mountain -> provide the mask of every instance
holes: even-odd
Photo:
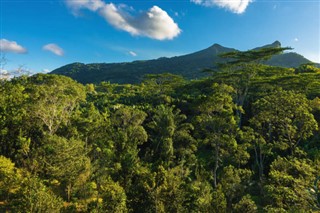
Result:
[[[251,50],[258,50],[266,48],[275,48],[279,47],[277,48],[281,47],[281,43],[278,41],[276,41],[270,44],[265,45],[260,47],[257,47]]]
[[[220,58],[219,54],[233,51],[237,51],[236,49],[224,47],[218,44],[214,44],[208,48],[200,51],[185,55],[172,57],[171,58],[163,57],[151,60],[144,60],[122,63],[94,63],[90,64],[76,63],[69,64],[52,71],[51,74],[59,74],[71,77],[79,82],[86,84],[87,83],[98,83],[102,81],[109,81],[112,83],[136,83],[141,81],[144,75],[149,74],[171,73],[181,75],[188,79],[202,78],[208,74],[200,71],[207,69],[214,68],[214,64],[225,62],[227,59]],[[290,67],[296,67],[302,64],[309,63],[313,63],[297,53],[290,53],[292,52],[274,56],[269,60],[264,63],[275,66]],[[275,41],[274,43],[252,49],[255,50],[268,47],[281,47],[281,43],[279,41]]]

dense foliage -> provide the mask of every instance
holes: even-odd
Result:
[[[180,75],[187,79],[195,79],[209,76],[206,73],[201,71],[205,69],[214,69],[216,63],[224,63],[228,61],[228,59],[220,57],[220,54],[236,52],[236,49],[224,47],[218,44],[215,44],[206,49],[186,55],[171,57],[172,58],[163,57],[152,60],[144,60],[122,63],[94,63],[90,64],[76,63],[69,64],[52,71],[52,74],[58,74],[67,76],[83,84],[92,83],[99,83],[103,81],[107,81],[112,83],[125,84],[141,83],[144,75],[149,74],[156,74],[171,73],[176,75]],[[312,62],[297,53],[289,52],[275,55],[267,60],[260,62],[268,65],[292,68],[298,67],[302,64],[310,63]],[[281,45],[279,41],[275,41],[274,43],[253,49],[250,53],[254,52],[256,57],[260,57],[256,53],[257,50],[272,47],[281,49]]]
[[[147,75],[139,85],[106,83],[82,85],[64,76],[39,74],[29,77],[24,76],[0,83],[0,212],[211,212],[315,212],[320,210],[320,181],[320,149],[318,124],[320,120],[320,69],[308,65],[292,69],[247,63],[227,66],[205,79],[189,81],[173,74]]]

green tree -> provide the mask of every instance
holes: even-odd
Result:
[[[24,179],[21,184],[21,188],[17,194],[17,198],[11,201],[12,207],[13,212],[22,212],[35,213],[46,212],[59,213],[63,205],[62,199],[54,194],[51,190],[42,183],[38,178],[29,176]]]
[[[51,189],[44,185],[40,179],[31,175],[27,171],[15,167],[14,163],[12,163],[10,159],[0,156],[0,212],[26,212],[30,213],[39,212],[61,212],[59,211],[62,207],[62,199],[57,196],[53,193]]]
[[[272,94],[266,96],[260,99],[253,104],[253,109],[255,116],[249,121],[255,130],[261,137],[259,139],[267,141],[267,143],[274,143],[274,145],[282,150],[290,149],[291,155],[295,153],[296,149],[300,142],[309,138],[318,127],[318,125],[311,111],[310,103],[304,94],[298,94],[294,92],[290,91],[279,90]]]
[[[89,208],[90,212],[102,212],[119,213],[123,213],[128,212],[128,210],[126,204],[127,199],[125,191],[119,184],[120,183],[115,182],[109,177],[99,183],[100,184],[99,191],[99,197],[94,201],[89,204]]]
[[[186,199],[185,195],[185,191],[182,185],[185,183],[185,179],[188,175],[189,171],[180,166],[176,167],[167,170],[163,167],[161,165],[158,169],[156,179],[156,186],[154,189],[153,194],[155,202],[155,212],[186,212],[187,208],[183,205]]]
[[[213,168],[212,172],[213,176],[213,184],[216,189],[217,185],[217,177],[218,169],[223,159],[231,153],[237,147],[237,143],[235,139],[237,128],[237,122],[234,113],[236,106],[233,101],[231,95],[234,91],[231,86],[214,84],[212,87],[212,94],[208,95],[199,106],[198,109],[201,114],[195,117],[195,125],[197,128],[197,135],[199,139],[201,139],[204,146],[208,146],[212,151],[212,155],[211,161],[213,161]]]
[[[187,117],[185,115],[181,114],[179,109],[174,109],[174,107],[169,107],[164,105],[160,105],[155,108],[155,113],[152,118],[152,121],[147,125],[150,129],[150,140],[152,144],[149,151],[149,155],[153,158],[153,162],[157,162],[165,166],[166,168],[175,161],[177,164],[187,162],[191,164],[194,163],[195,158],[194,154],[196,150],[196,142],[191,135],[193,128],[192,124],[186,122]]]
[[[247,169],[237,169],[230,165],[223,168],[223,171],[220,178],[221,180],[221,184],[223,192],[224,192],[227,203],[227,208],[232,210],[232,206],[236,203],[240,201],[239,200],[245,193],[250,184],[250,180],[252,173],[253,172]]]
[[[20,189],[20,184],[22,177],[12,161],[4,156],[0,156],[0,202],[4,204],[4,205],[8,204],[9,200],[10,200],[10,196]],[[0,205],[0,210],[3,211],[2,209],[2,205]]]
[[[148,137],[147,133],[142,125],[146,117],[146,113],[140,110],[127,106],[120,106],[111,116],[112,129],[111,138],[113,142],[114,146],[114,160],[113,158],[114,166],[114,175],[117,176],[123,185],[122,186],[130,184],[129,178],[134,174],[135,170],[139,167],[140,163],[139,152],[139,147],[147,141]]]
[[[25,86],[20,82],[24,80],[16,79],[11,80],[13,81],[6,81],[0,84],[0,154],[10,158],[17,162],[21,160],[21,152],[27,151],[29,147],[28,141],[29,139],[27,132],[29,126],[27,121],[29,120],[28,117],[27,104],[29,95],[27,94]]]
[[[257,206],[253,200],[252,200],[250,195],[244,195],[239,202],[234,205],[233,206],[233,211],[231,212],[240,213],[245,213],[243,212],[250,213],[254,213],[258,212],[258,210]]]
[[[45,126],[48,133],[52,135],[56,133],[56,132],[62,124],[65,124],[69,121],[73,111],[79,102],[85,100],[85,90],[83,86],[77,83],[71,79],[66,77],[53,75],[47,75],[39,74],[30,78],[31,87],[30,96],[30,106],[29,110],[33,117],[37,119]]]
[[[313,166],[311,161],[307,159],[300,159],[293,157],[286,158],[278,157],[271,165],[268,183],[265,187],[267,193],[267,197],[266,201],[270,205],[265,208],[281,209],[286,211],[290,211],[294,212],[301,211],[306,212],[310,211],[312,206],[314,206],[314,200],[311,193],[309,189],[314,181],[315,174],[315,170]]]
[[[85,182],[88,177],[90,173],[90,159],[86,155],[87,151],[83,142],[75,139],[68,139],[54,135],[48,135],[45,139],[45,145],[38,149],[37,157],[35,159],[40,166],[39,172],[43,177],[47,177],[51,181],[55,182],[58,181],[57,185],[61,185],[66,192],[66,197],[67,201],[70,201],[74,187],[82,184],[78,182]]]

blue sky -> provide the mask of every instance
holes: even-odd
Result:
[[[21,67],[32,72],[47,72],[69,63],[78,62],[88,63],[103,62],[122,62],[157,58],[163,56],[167,57],[186,54],[206,48],[215,43],[241,50],[246,50],[279,40],[283,46],[289,46],[307,58],[315,62],[320,62],[320,0],[314,0],[208,0],[163,0],[159,1],[145,0],[120,1],[86,0],[0,0],[0,11],[0,38],[1,58],[6,58],[2,62],[2,69],[11,71]]]

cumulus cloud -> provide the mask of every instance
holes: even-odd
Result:
[[[137,53],[133,51],[129,51],[129,54],[134,57],[137,56]]]
[[[127,32],[135,36],[143,36],[148,37],[154,39],[161,40],[172,39],[180,34],[181,30],[171,17],[168,14],[168,13],[157,6],[154,6],[147,11],[144,11],[137,14],[133,14],[134,9],[123,4],[116,5],[112,3],[106,3],[100,0],[90,0],[78,1],[66,0],[67,5],[71,9],[74,14],[76,14],[82,9],[87,9],[91,11],[96,12],[101,16],[111,25],[116,28]]]
[[[63,56],[64,54],[64,50],[62,48],[55,44],[51,43],[52,44],[48,44],[43,46],[43,50],[46,50],[51,52],[58,56]]]
[[[14,41],[10,41],[6,39],[0,39],[0,50],[3,52],[21,53],[26,53],[27,51],[27,49],[18,44]]]
[[[8,71],[4,69],[0,68],[0,74],[4,74],[4,75],[8,74]]]
[[[209,7],[217,6],[223,8],[224,8],[234,13],[240,14],[244,12],[246,12],[245,11],[247,7],[253,0],[189,0],[192,2],[196,4],[197,4]]]

